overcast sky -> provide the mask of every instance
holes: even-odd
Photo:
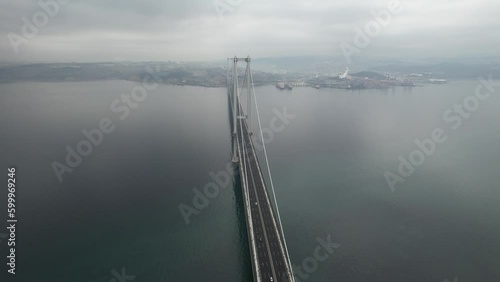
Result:
[[[0,62],[73,61],[79,62],[123,60],[140,61],[186,60],[192,61],[221,59],[234,55],[260,57],[302,55],[343,55],[339,46],[342,42],[354,44],[355,27],[363,28],[375,18],[371,12],[386,10],[388,1],[370,0],[351,1],[315,0],[216,0],[220,3],[237,3],[231,11],[226,11],[213,0],[74,0],[66,5],[60,5],[57,13],[28,40],[23,33],[23,16],[33,23],[33,15],[39,15],[42,21],[44,11],[35,0],[1,0],[0,5]],[[392,15],[392,22],[361,51],[363,55],[387,57],[424,57],[499,56],[500,37],[500,0],[401,0],[403,11]],[[12,38],[18,41],[18,54],[11,45]],[[224,14],[221,18],[215,6],[220,8]],[[40,2],[50,2],[56,0],[43,0]]]

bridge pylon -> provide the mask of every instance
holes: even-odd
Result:
[[[232,98],[232,114],[233,118],[232,121],[233,133],[232,131],[233,140],[235,140],[237,132],[237,118],[239,110],[239,107],[237,106],[239,103],[238,98],[239,100],[238,85],[238,72],[237,67],[238,59],[236,56],[232,59],[233,61],[233,72],[232,79],[233,85],[231,93]],[[235,145],[233,145],[233,149],[232,160],[233,163],[237,163],[239,162],[238,153],[237,149]]]

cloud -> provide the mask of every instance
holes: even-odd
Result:
[[[355,34],[354,28],[363,26],[374,18],[370,12],[384,9],[389,1],[340,1],[318,0],[313,1],[293,0],[243,0],[240,5],[220,19],[211,0],[162,1],[158,0],[126,1],[103,0],[73,1],[61,8],[60,12],[27,43],[20,46],[20,51],[16,56],[6,35],[10,32],[21,34],[23,16],[31,20],[34,13],[41,10],[36,1],[24,0],[8,0],[0,2],[0,61],[8,62],[45,61],[109,61],[117,57],[132,60],[210,60],[223,58],[236,54],[250,54],[254,57],[296,55],[340,55],[339,42],[352,40]],[[474,1],[470,0],[442,1],[418,0],[401,0],[405,10],[394,17],[392,21],[364,52],[368,55],[379,56],[456,56],[473,54],[498,56],[500,19],[494,14],[500,9],[500,2],[493,0]]]

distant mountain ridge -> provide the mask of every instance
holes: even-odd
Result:
[[[167,84],[188,85],[211,87],[221,87],[226,85],[226,76],[227,72],[225,68],[218,66],[213,66],[199,65],[195,63],[163,62],[133,62],[105,62],[101,63],[67,63],[45,64],[35,64],[0,67],[0,82],[32,81],[43,82],[83,81],[106,80],[121,80],[140,81],[148,74],[148,68],[156,70],[158,68],[160,71],[155,74],[161,78],[163,82]],[[254,76],[254,80],[256,84],[263,83],[270,80],[272,81],[279,80],[278,76],[274,74],[255,71]]]
[[[369,70],[379,72],[403,73],[407,74],[414,73],[426,73],[453,79],[474,79],[480,76],[489,76],[490,74],[495,78],[500,78],[500,65],[495,63],[485,64],[473,64],[451,63],[440,63],[436,64],[415,65],[395,64],[389,64],[387,65],[374,67]]]

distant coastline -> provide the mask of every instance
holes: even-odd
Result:
[[[165,84],[170,85],[203,87],[218,88],[226,86],[226,70],[224,64],[220,62],[210,63],[185,63],[169,61],[167,62],[114,62],[92,63],[47,63],[20,65],[5,65],[0,68],[0,83],[29,81],[38,82],[76,82],[114,80],[139,81],[148,73],[147,69],[155,68],[158,76]],[[430,83],[437,84],[447,83],[451,80],[462,80],[475,79],[479,76],[487,76],[492,75],[494,79],[500,76],[500,70],[487,65],[480,67],[468,68],[464,67],[460,68],[453,64],[442,64],[430,66],[414,65],[401,65],[394,64],[375,67],[365,70],[359,70],[353,73],[334,72],[323,70],[311,72],[308,66],[293,72],[288,72],[277,67],[267,71],[254,71],[254,81],[256,86],[271,85],[282,83],[297,87],[330,88],[359,90],[366,89],[385,89],[393,87],[420,87]]]

